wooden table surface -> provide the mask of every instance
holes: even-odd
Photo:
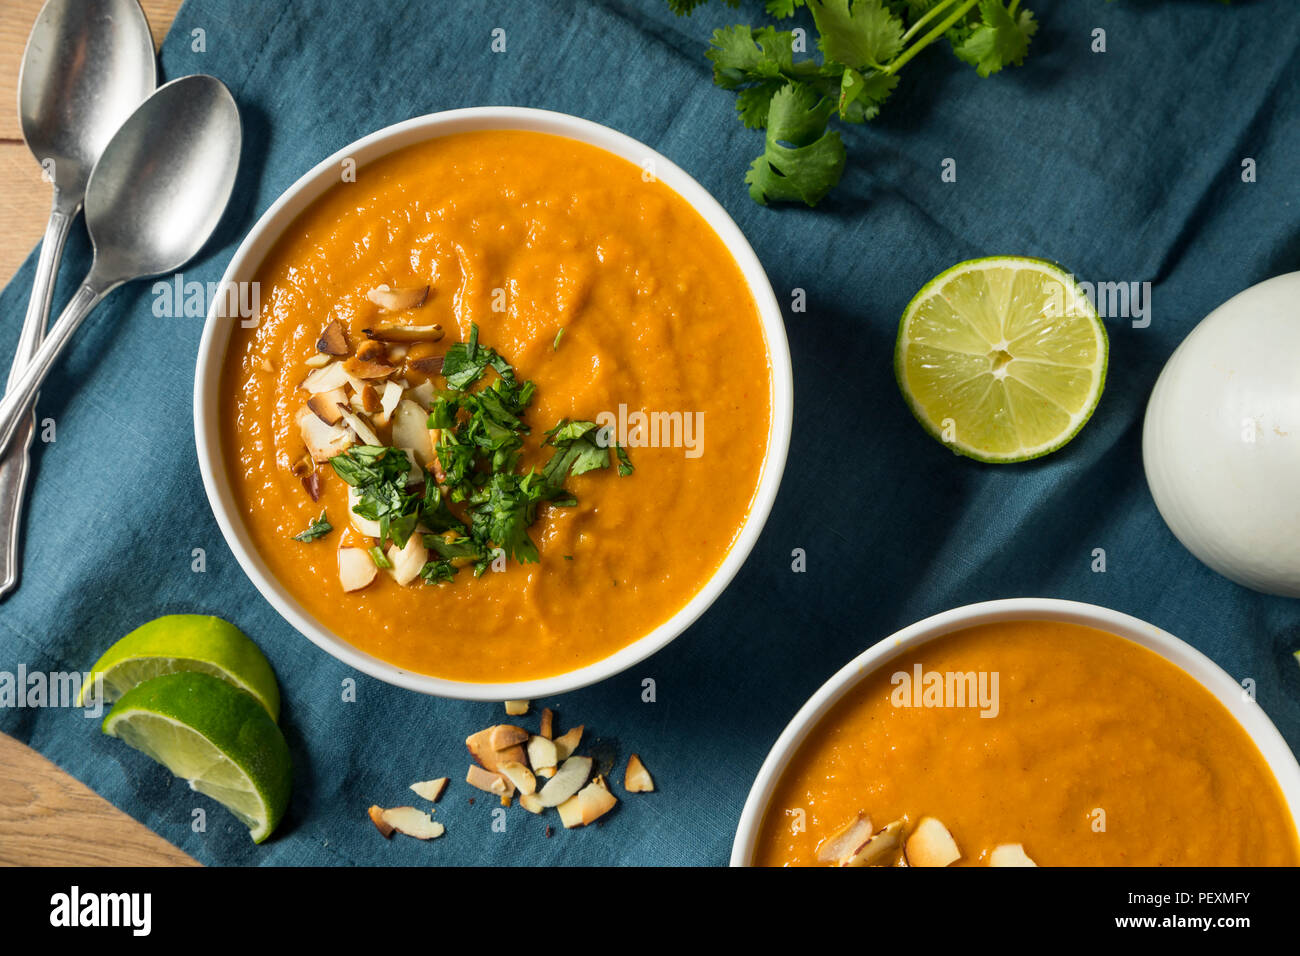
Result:
[[[120,811],[40,755],[7,735],[0,734],[0,865],[197,865],[190,857]],[[17,80],[26,38],[44,0],[4,0],[0,7],[0,285],[6,284],[41,237],[49,211],[50,188],[41,181],[40,170],[23,141],[16,106]],[[157,43],[161,42],[182,0],[142,0]],[[8,368],[10,356],[0,356],[0,370]]]

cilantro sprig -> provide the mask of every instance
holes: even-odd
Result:
[[[715,30],[706,56],[712,62],[714,83],[737,94],[736,109],[745,127],[765,130],[764,151],[751,165],[745,177],[751,197],[759,203],[800,201],[814,207],[841,179],[847,154],[839,131],[829,127],[832,118],[857,125],[874,119],[899,83],[899,72],[929,45],[946,38],[956,56],[985,77],[1022,62],[1038,26],[1031,11],[1020,9],[1020,0],[766,0],[768,14],[783,20],[805,6],[815,23],[820,58],[796,59],[803,38],[792,30],[736,25]],[[688,14],[708,0],[667,0],[677,14]]]
[[[379,523],[379,544],[369,550],[377,567],[389,565],[383,546],[390,541],[401,549],[418,530],[430,555],[420,574],[429,585],[453,580],[462,567],[472,566],[476,576],[485,572],[498,554],[522,563],[538,562],[540,553],[528,533],[542,506],[573,507],[578,499],[564,487],[568,478],[611,465],[611,448],[595,422],[562,420],[547,433],[542,445],[552,451],[542,468],[521,469],[525,437],[532,431],[522,418],[537,389],[531,381],[520,382],[510,364],[492,349],[478,343],[478,327],[473,324],[468,341],[450,346],[441,366],[448,387],[434,395],[426,426],[438,433],[435,471],[417,464],[402,449],[358,444],[330,460],[337,475],[356,490],[355,514]],[[620,476],[633,473],[626,450],[616,444]],[[490,369],[496,375],[484,383]]]

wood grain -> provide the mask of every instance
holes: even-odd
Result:
[[[119,810],[35,752],[10,737],[0,733],[0,865],[197,865],[191,858]],[[41,237],[49,211],[49,187],[41,181],[39,168],[22,139],[16,108],[17,80],[26,38],[44,0],[4,0],[0,5],[0,284],[7,283]],[[181,4],[181,0],[144,0],[143,5],[159,45]],[[0,370],[8,367],[9,356],[0,356]]]

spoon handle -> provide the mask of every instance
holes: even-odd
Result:
[[[91,271],[56,321],[29,364],[9,387],[0,403],[0,456],[8,453],[21,424],[25,421],[38,390],[69,341],[88,315],[121,280],[109,283],[98,280],[93,264]]]
[[[46,327],[59,265],[68,234],[80,208],[80,202],[68,201],[56,190],[49,220],[41,245],[26,313],[8,379],[9,385],[13,385],[38,349]],[[17,583],[22,510],[30,464],[28,451],[35,428],[34,410],[21,426],[11,450],[0,458],[0,597],[7,595]]]

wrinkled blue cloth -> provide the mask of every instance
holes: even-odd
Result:
[[[1033,0],[1042,25],[1025,65],[984,80],[939,47],[917,58],[878,121],[844,132],[851,159],[842,183],[820,209],[759,207],[748,198],[741,176],[762,142],[736,120],[732,95],[713,87],[703,50],[715,26],[766,20],[757,1],[736,12],[715,3],[679,20],[660,2],[393,2],[189,0],[161,50],[164,78],[207,71],[228,83],[242,111],[246,138],[237,192],[218,234],[184,278],[215,282],[254,220],[306,169],[360,135],[415,115],[469,105],[510,104],[558,109],[609,125],[654,146],[699,179],[733,215],[758,252],[785,307],[804,289],[808,310],[786,313],[796,384],[794,434],[781,495],[758,546],[722,599],[671,647],[619,677],[549,703],[597,736],[606,754],[644,754],[660,792],[627,799],[604,827],[545,836],[545,821],[511,810],[504,833],[494,832],[487,800],[470,807],[463,782],[437,808],[448,836],[432,843],[380,839],[364,816],[367,805],[407,803],[406,783],[440,774],[463,780],[466,733],[501,718],[500,706],[431,699],[355,674],[295,633],[260,597],[231,557],[210,514],[195,460],[190,391],[202,318],[153,316],[150,282],[121,288],[98,310],[42,391],[39,414],[57,421],[56,442],[38,445],[21,589],[0,607],[0,670],[82,671],[120,635],[163,612],[213,612],[234,621],[265,648],[282,683],[284,727],[297,765],[293,803],[276,837],[255,848],[241,824],[71,709],[0,709],[0,725],[178,846],[209,864],[724,864],[751,780],[781,729],[806,698],[845,661],[902,626],[944,609],[979,600],[1030,595],[1086,600],[1137,615],[1190,641],[1238,678],[1254,678],[1260,703],[1294,747],[1300,742],[1300,602],[1250,593],[1202,567],[1163,526],[1144,481],[1140,453],[1142,411],[1163,361],[1203,315],[1242,288],[1300,265],[1300,209],[1294,184],[1300,141],[1300,12],[1292,0],[1236,4]],[[1112,318],[1109,386],[1092,421],[1066,450],[1026,466],[994,467],[956,458],[922,432],[899,397],[890,362],[899,315],[922,283],[959,259],[1003,252],[1065,262],[1082,280],[1152,283],[1150,326]],[[12,354],[31,278],[34,255],[0,297],[0,356]],[[65,302],[88,264],[87,241],[76,235],[63,264],[57,302]],[[191,829],[193,808],[208,808],[206,831]],[[355,676],[359,700],[343,702],[340,686]],[[806,549],[807,572],[792,572],[793,549]],[[656,702],[641,701],[644,677],[657,681]],[[1106,573],[1091,570],[1094,548],[1106,550]],[[493,29],[505,29],[506,52],[491,51]],[[1257,182],[1242,182],[1245,158],[1256,161]],[[1106,53],[1092,52],[1096,28],[1106,30]],[[942,179],[944,159],[955,159],[956,183]],[[205,549],[206,571],[192,570],[194,548]]]

